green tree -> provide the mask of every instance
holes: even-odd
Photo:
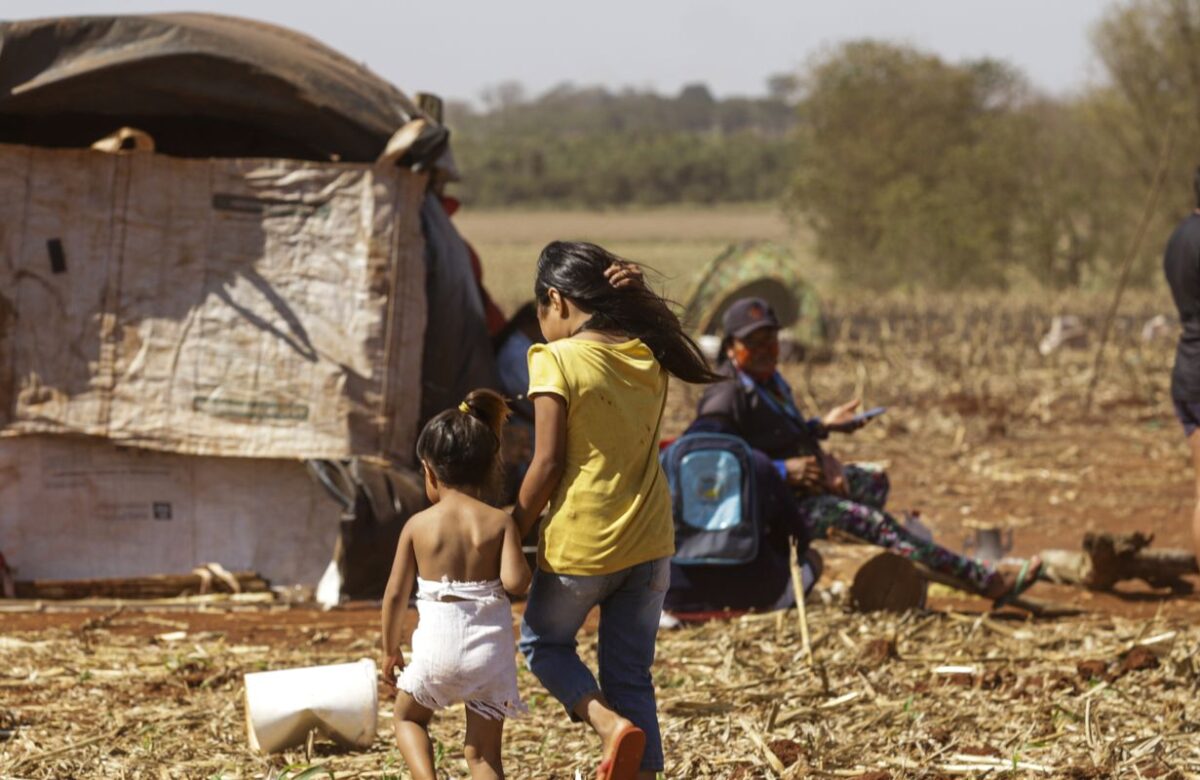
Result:
[[[1107,195],[1123,214],[1108,240],[1110,265],[1121,259],[1157,170],[1169,127],[1173,152],[1168,162],[1168,176],[1159,209],[1134,267],[1134,281],[1156,278],[1163,241],[1175,221],[1192,209],[1191,174],[1200,159],[1200,27],[1200,0],[1134,0],[1113,5],[1093,30],[1093,47],[1109,82],[1086,97],[1090,117],[1106,140],[1114,164],[1109,172]]]
[[[870,41],[848,43],[812,63],[802,78],[796,171],[788,202],[794,214],[812,224],[821,256],[834,263],[841,276],[856,283],[879,287],[932,284],[941,287],[1002,284],[1014,255],[1014,231],[1022,181],[1019,168],[1010,161],[1022,142],[1023,124],[1013,119],[1028,90],[1021,76],[1007,66],[990,60],[954,66],[910,47]]]
[[[1038,99],[1023,108],[1016,120],[1024,124],[1013,162],[1021,168],[1022,184],[1016,205],[1015,254],[1035,279],[1050,287],[1063,288],[1107,281],[1128,237],[1124,222],[1136,218],[1136,212],[1127,214],[1131,199],[1120,189],[1121,165],[1096,118],[1094,95],[1068,101]]]

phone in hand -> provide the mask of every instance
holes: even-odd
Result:
[[[856,415],[851,419],[851,425],[856,427],[864,425],[870,420],[881,415],[886,411],[886,407],[876,407]]]

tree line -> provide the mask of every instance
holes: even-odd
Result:
[[[469,176],[461,190],[466,200],[482,205],[567,204],[587,207],[692,202],[778,201],[795,220],[811,228],[820,255],[846,279],[867,286],[1002,287],[1028,278],[1053,288],[1107,284],[1131,250],[1137,225],[1162,168],[1166,175],[1133,269],[1133,282],[1154,279],[1163,242],[1173,223],[1193,207],[1191,179],[1200,151],[1200,0],[1124,0],[1111,5],[1091,32],[1092,48],[1104,79],[1069,96],[1046,96],[1012,65],[992,59],[954,63],[912,46],[871,40],[849,42],[813,58],[798,74],[772,77],[766,97],[716,100],[703,85],[688,86],[676,96],[565,86],[531,99],[514,85],[503,85],[488,95],[484,112],[455,105],[449,115],[459,162]]]
[[[688,85],[676,97],[635,90],[611,92],[603,88],[562,85],[536,98],[526,98],[518,84],[505,83],[485,93],[486,110],[478,113],[462,103],[448,105],[448,122],[454,135],[454,149],[459,165],[468,174],[457,190],[466,202],[484,206],[544,205],[588,207],[776,200],[786,187],[792,168],[794,107],[779,97],[716,99],[704,84]]]

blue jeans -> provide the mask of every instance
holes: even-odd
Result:
[[[646,732],[646,746],[641,765],[642,770],[663,771],[663,756],[651,670],[660,615],[670,576],[669,558],[661,558],[606,575],[584,576],[562,575],[536,570],[521,627],[520,647],[532,672],[553,696],[560,701],[574,720],[578,720],[573,710],[585,696],[601,691],[613,709]],[[591,609],[600,605],[598,648],[599,683],[578,655],[576,635]]]

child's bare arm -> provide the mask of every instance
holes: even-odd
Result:
[[[529,468],[521,486],[513,515],[522,536],[528,533],[552,496],[560,481],[565,463],[566,449],[566,399],[554,394],[546,393],[534,396],[535,424],[535,451]]]
[[[500,579],[506,591],[515,595],[524,595],[528,590],[532,577],[531,572],[524,555],[521,543],[521,534],[515,521],[512,517],[504,516],[505,527],[500,565]]]
[[[401,531],[393,564],[382,602],[382,638],[384,659],[383,679],[394,688],[396,683],[394,666],[404,667],[404,661],[400,646],[402,640],[409,599],[416,570],[416,563],[412,540],[413,521],[409,521]]]

